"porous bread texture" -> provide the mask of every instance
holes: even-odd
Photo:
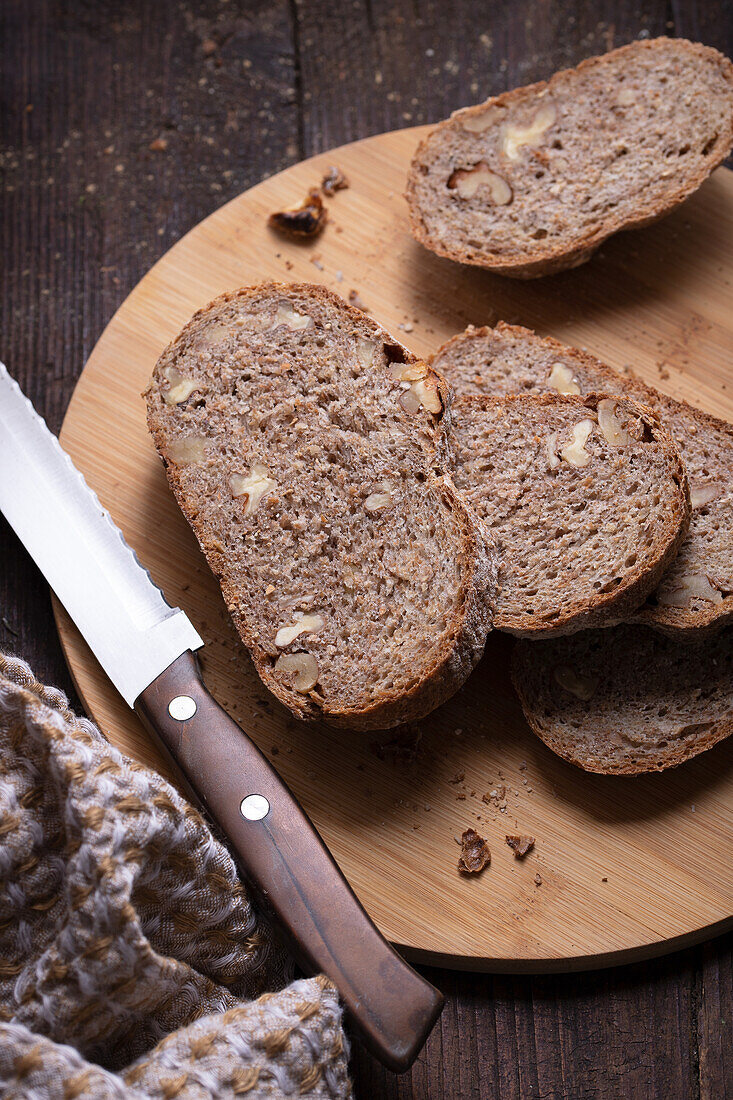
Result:
[[[269,283],[225,294],[197,313],[160,357],[146,393],[148,424],[174,492],[221,584],[230,613],[264,683],[296,716],[361,729],[386,728],[428,713],[461,686],[480,657],[490,626],[496,590],[496,566],[484,530],[443,471],[450,393],[444,381],[361,312],[320,286]]]
[[[733,64],[716,50],[681,39],[660,38],[633,43],[581,63],[577,68],[556,73],[550,80],[514,90],[457,112],[439,125],[420,144],[411,163],[406,192],[412,231],[417,240],[439,255],[515,277],[532,278],[583,264],[606,238],[621,229],[638,228],[665,215],[695,191],[728,154],[733,143]]]
[[[679,451],[654,414],[626,398],[543,394],[502,397],[474,396],[455,399],[451,437],[454,453],[453,478],[488,527],[500,557],[500,590],[494,618],[494,628],[529,637],[550,636],[618,622],[642,603],[675,556],[688,526],[690,511],[687,481]]]
[[[523,328],[500,323],[494,328],[469,328],[446,343],[433,358],[432,364],[460,394],[495,394],[556,392],[561,389],[583,395],[599,390],[626,395],[655,411],[678,443],[687,471],[691,490],[692,515],[689,530],[679,552],[649,600],[630,617],[687,642],[712,633],[733,620],[733,426],[662,393],[635,378],[622,376],[589,354]]]
[[[512,656],[512,677],[526,717],[534,732],[558,755],[588,771],[609,774],[632,774],[665,770],[707,750],[733,732],[733,628],[689,646],[679,647],[673,640],[641,626],[624,624],[606,631],[590,631],[546,642],[518,642]]]

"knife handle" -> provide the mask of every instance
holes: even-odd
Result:
[[[281,922],[293,941],[294,953],[306,971],[325,973],[335,984],[368,1049],[387,1067],[399,1073],[410,1067],[442,1010],[443,995],[411,968],[384,939],[363,908],[303,809],[259,749],[209,694],[202,681],[195,656],[188,650],[169,666],[137,699],[134,707],[145,724],[159,738],[230,843],[245,877]]]

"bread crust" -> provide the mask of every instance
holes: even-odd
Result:
[[[672,487],[671,512],[664,529],[655,532],[655,556],[643,556],[624,573],[622,583],[610,591],[595,593],[589,598],[578,599],[574,593],[550,618],[535,619],[525,614],[513,614],[503,608],[500,595],[494,618],[494,628],[527,638],[550,638],[594,627],[604,627],[624,621],[650,594],[675,558],[688,530],[691,512],[688,480],[679,449],[654,412],[632,399],[614,397],[627,414],[637,417],[662,453],[668,484]],[[507,409],[532,406],[534,411],[547,408],[548,418],[558,408],[575,408],[588,411],[597,416],[598,404],[610,394],[590,393],[583,396],[544,393],[503,397],[473,395],[457,399],[454,408],[459,419],[463,410],[483,410],[504,405]],[[473,499],[471,491],[464,487],[469,500]]]
[[[469,327],[446,342],[431,358],[431,364],[445,363],[455,351],[468,341],[488,339],[495,333],[513,340],[521,340],[550,349],[565,361],[570,360],[577,364],[580,371],[586,370],[603,379],[608,393],[629,397],[653,411],[674,437],[674,417],[676,412],[692,420],[700,431],[724,436],[729,442],[733,463],[733,425],[698,409],[684,401],[672,398],[636,378],[623,376],[588,352],[566,345],[551,337],[540,337],[530,329],[500,321],[495,326]],[[721,602],[700,610],[692,611],[656,603],[646,603],[629,612],[626,621],[649,626],[684,643],[692,643],[711,636],[733,622],[733,594],[724,595]],[[682,458],[684,463],[684,434],[683,430]]]
[[[548,80],[521,87],[490,98],[483,103],[458,110],[432,130],[420,143],[414,155],[408,175],[406,194],[411,231],[416,240],[439,256],[459,262],[489,269],[500,275],[522,279],[531,279],[578,267],[587,261],[606,239],[619,231],[643,228],[666,216],[698,189],[713,170],[725,160],[733,145],[733,63],[716,49],[682,39],[660,38],[633,42],[602,55],[586,59],[573,69],[560,70]],[[483,114],[489,107],[508,107],[532,95],[539,96],[550,91],[561,81],[594,68],[603,69],[632,54],[665,50],[670,44],[689,53],[691,64],[703,60],[717,63],[731,90],[732,107],[726,128],[720,132],[703,165],[654,209],[640,210],[637,216],[629,218],[611,214],[595,229],[567,246],[557,243],[543,246],[541,241],[527,253],[508,257],[486,250],[480,257],[472,256],[463,248],[455,248],[431,234],[424,221],[416,194],[416,180],[423,169],[429,169],[431,146],[435,136],[461,125],[466,119]]]
[[[445,412],[437,420],[432,447],[421,441],[428,476],[426,481],[449,507],[459,526],[461,542],[458,558],[461,576],[458,594],[444,643],[419,681],[408,692],[384,692],[359,706],[341,706],[329,703],[312,690],[307,695],[290,688],[273,674],[273,659],[240,609],[243,594],[227,575],[227,561],[222,549],[200,523],[196,501],[183,485],[180,466],[170,459],[170,432],[161,393],[166,381],[160,372],[172,356],[224,306],[231,303],[244,305],[264,295],[276,298],[296,293],[329,308],[363,332],[366,327],[375,337],[400,350],[407,365],[421,362],[369,317],[322,286],[311,284],[290,284],[270,282],[225,293],[198,311],[161,356],[145,394],[148,426],[159,455],[165,461],[167,477],[179,505],[195,533],[209,565],[219,581],[230,614],[263,682],[300,720],[324,720],[331,725],[359,730],[383,729],[423,717],[458,690],[480,658],[490,629],[497,584],[495,556],[482,524],[457,491],[443,467],[447,453],[447,426],[450,416],[450,390],[443,377],[431,371]]]

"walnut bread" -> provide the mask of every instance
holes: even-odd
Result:
[[[528,637],[550,636],[618,622],[645,600],[677,553],[690,521],[689,489],[679,450],[653,413],[630,399],[593,394],[583,397],[555,393],[501,397],[475,395],[455,400],[452,430],[455,482],[488,526],[500,557],[500,589],[494,620],[495,628]]]
[[[479,105],[460,110],[436,127],[420,144],[411,163],[406,192],[412,231],[417,240],[438,255],[514,277],[531,278],[575,267],[586,261],[605,238],[622,229],[641,227],[664,215],[685,200],[727,156],[733,144],[733,64],[716,50],[681,39],[662,38],[634,42],[535,84],[501,94]]]
[[[631,617],[688,642],[714,632],[733,619],[733,426],[655,390],[636,379],[620,375],[594,357],[549,338],[542,338],[525,328],[500,323],[494,328],[470,328],[446,343],[431,361],[435,369],[442,373],[459,394],[493,394],[557,392],[584,395],[601,390],[629,397],[654,410],[678,443],[689,477],[692,509],[691,526],[676,558],[647,602]]]
[[[146,393],[148,424],[175,495],[220,583],[230,613],[264,683],[297,717],[360,729],[386,728],[426,714],[460,688],[483,652],[496,594],[496,564],[483,527],[445,473],[449,389],[441,377],[398,344],[369,317],[320,286],[269,283],[225,294],[197,313],[160,357]]]
[[[624,624],[610,630],[586,632],[545,642],[517,642],[512,658],[512,677],[526,717],[534,732],[558,755],[588,771],[609,774],[633,774],[670,768],[708,749],[733,732],[733,629],[689,646],[677,646],[674,641],[644,627]]]

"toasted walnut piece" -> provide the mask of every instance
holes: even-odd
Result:
[[[229,486],[233,496],[238,498],[246,495],[245,514],[251,514],[257,507],[262,497],[277,487],[277,481],[269,476],[267,468],[260,464],[253,464],[247,475],[233,474],[229,479]]]
[[[212,322],[205,327],[199,334],[196,343],[204,349],[213,347],[223,342],[231,336],[231,329],[228,325],[218,322]]]
[[[183,437],[174,438],[167,447],[167,458],[178,465],[194,465],[202,462],[205,456],[206,437],[191,435]]]
[[[580,394],[581,390],[577,380],[572,371],[568,366],[559,362],[553,364],[548,380],[548,385],[555,389],[558,393],[565,394]]]
[[[569,464],[576,467],[584,467],[590,460],[591,456],[585,447],[594,425],[593,420],[585,419],[575,425],[573,429],[573,442],[561,449],[560,456]]]
[[[691,505],[693,509],[702,508],[718,496],[720,490],[718,485],[710,483],[705,485],[690,485],[690,491]]]
[[[598,686],[598,678],[579,673],[569,666],[561,666],[555,668],[553,674],[555,681],[565,690],[582,700],[588,701],[595,692]]]
[[[611,399],[603,399],[598,404],[598,421],[601,432],[610,445],[616,447],[625,446],[629,441],[629,433],[618,415],[618,405]]]
[[[181,403],[186,400],[197,387],[197,382],[180,374],[174,367],[167,367],[162,372],[169,384],[168,389],[163,394],[165,402],[170,405],[175,405]]]
[[[381,492],[373,492],[365,499],[364,506],[366,511],[372,513],[382,510],[390,506],[392,502],[392,495],[388,490]]]
[[[530,836],[512,835],[505,835],[506,844],[511,848],[514,853],[515,859],[523,859],[534,846],[535,842],[534,838]]]
[[[282,648],[290,644],[302,633],[314,633],[322,629],[324,625],[324,619],[318,614],[308,614],[295,619],[293,623],[289,625],[281,627],[277,632],[275,639],[275,645]]]
[[[373,362],[376,349],[377,346],[375,342],[366,338],[359,338],[356,347],[357,356],[362,365],[367,368],[371,366]]]
[[[343,173],[337,166],[334,165],[329,167],[327,172],[322,179],[321,187],[324,193],[329,197],[333,197],[336,191],[348,188],[350,183]]]
[[[560,459],[557,454],[557,432],[552,432],[547,438],[545,442],[545,451],[549,469],[556,469],[560,464]]]
[[[497,205],[507,205],[512,201],[513,193],[511,187],[504,178],[491,170],[485,162],[479,162],[469,169],[457,169],[450,176],[447,185],[449,189],[456,191],[460,198],[465,199],[473,198],[480,187],[484,188],[488,193],[493,203]]]
[[[319,675],[319,668],[316,658],[311,654],[304,651],[292,654],[281,654],[276,661],[274,668],[276,673],[293,677],[293,688],[300,693],[307,693],[316,685]]]
[[[436,384],[426,379],[414,381],[410,389],[416,396],[423,407],[429,412],[436,415],[441,413],[443,408]]]
[[[404,392],[399,396],[399,403],[408,414],[413,415],[417,413],[421,406],[434,415],[440,414],[443,408],[440,396],[437,389],[437,384],[432,378],[424,377],[411,382],[407,378],[402,383]],[[406,373],[414,368],[407,368]]]
[[[656,594],[657,602],[665,606],[689,608],[695,598],[713,604],[720,604],[723,599],[722,592],[712,584],[709,578],[704,575],[686,575],[676,580],[673,587],[659,589]]]
[[[518,160],[520,155],[519,151],[522,146],[535,146],[539,144],[543,136],[555,122],[557,117],[557,111],[553,104],[548,102],[541,105],[530,125],[526,127],[513,126],[508,123],[505,127],[502,140],[502,150],[509,160]]]
[[[636,95],[633,89],[628,86],[623,86],[619,91],[617,98],[617,103],[621,106],[630,106],[636,102]]]
[[[458,862],[458,871],[465,874],[480,872],[491,863],[491,855],[487,843],[474,829],[470,828],[463,832],[461,842],[461,852]]]
[[[268,220],[270,227],[286,235],[297,238],[313,238],[321,232],[327,222],[327,212],[318,189],[312,188],[300,205],[278,212],[271,214]]]
[[[502,120],[505,114],[505,108],[496,106],[492,106],[479,114],[473,114],[463,119],[462,124],[463,129],[472,133],[481,133],[485,131]]]
[[[423,362],[419,362],[413,364],[395,363],[390,366],[390,371],[395,380],[400,381],[408,381],[410,382],[422,379],[427,375],[427,365]]]
[[[404,411],[411,415],[416,414],[420,408],[420,402],[416,394],[410,388],[401,394],[399,398],[399,402]]]
[[[271,328],[274,329],[281,326],[285,326],[295,331],[305,330],[313,321],[309,315],[299,313],[290,301],[281,301],[278,305],[277,311]]]

